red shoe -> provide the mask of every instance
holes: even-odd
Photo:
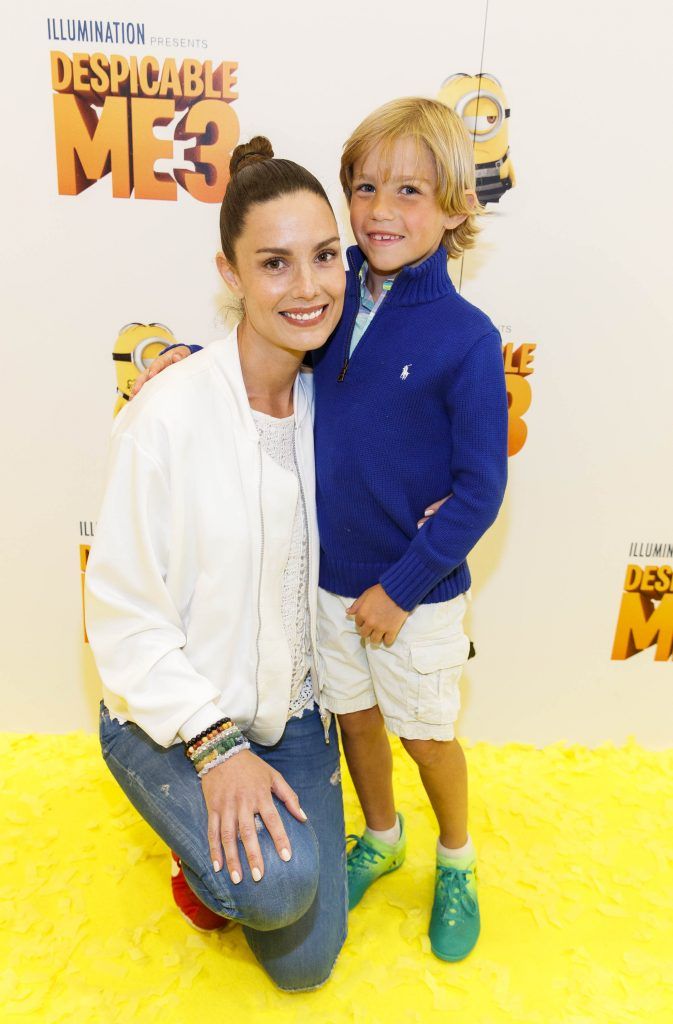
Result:
[[[225,929],[231,926],[234,922],[215,913],[200,900],[193,892],[187,882],[182,869],[180,858],[171,850],[172,861],[171,870],[171,883],[174,900],[179,911],[188,923],[197,930],[203,932],[208,932]]]

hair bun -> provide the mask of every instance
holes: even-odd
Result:
[[[248,143],[239,145],[234,149],[231,158],[229,168],[231,177],[238,173],[244,168],[256,162],[272,159],[274,156],[273,148],[268,138],[261,136],[255,136]]]

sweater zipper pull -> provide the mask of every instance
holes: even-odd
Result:
[[[349,363],[349,359],[347,356],[337,379],[337,382],[342,382],[346,375],[348,369]]]

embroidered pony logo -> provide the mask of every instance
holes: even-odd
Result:
[[[400,377],[401,380],[405,380],[409,377],[410,373],[410,367],[414,364],[406,364],[403,368]]]

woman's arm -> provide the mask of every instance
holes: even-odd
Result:
[[[212,682],[196,671],[182,651],[186,641],[182,620],[164,580],[168,571],[171,501],[166,475],[156,456],[143,449],[134,436],[118,431],[113,439],[105,495],[86,572],[86,614],[88,634],[103,683],[129,707],[129,716],[157,743],[166,747],[176,741],[182,727],[202,710],[212,723],[222,716],[215,702],[220,693]]]
[[[88,634],[103,683],[128,707],[128,716],[160,746],[170,746],[178,737],[188,741],[223,717],[216,701],[220,692],[209,680],[195,670],[182,651],[186,640],[183,623],[165,582],[169,566],[171,500],[167,476],[156,455],[145,450],[133,436],[118,431],[113,440],[105,495],[86,572],[86,613]],[[240,833],[254,879],[262,878],[264,868],[254,816],[260,814],[282,860],[291,858],[291,846],[272,798],[276,796],[299,821],[307,820],[296,795],[280,774],[247,749],[243,749],[202,776],[202,786],[208,812],[208,838],[215,871],[221,869],[225,860],[234,883],[242,878],[237,839]]]

